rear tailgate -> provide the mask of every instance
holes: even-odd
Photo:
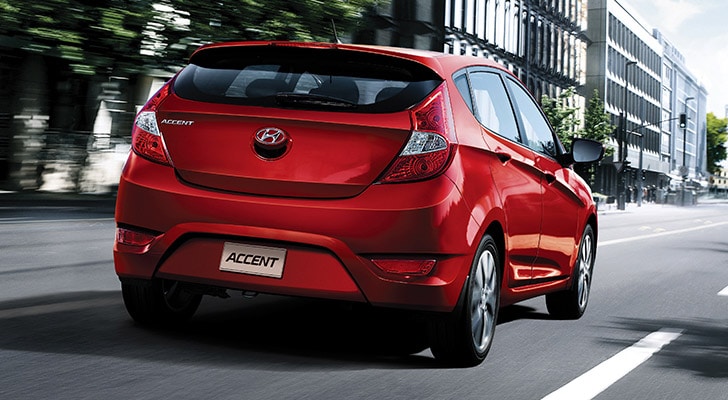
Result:
[[[376,181],[397,156],[410,136],[412,125],[409,109],[422,100],[443,81],[431,69],[416,61],[376,53],[302,44],[295,46],[245,45],[203,49],[194,54],[189,65],[178,75],[173,84],[173,94],[167,98],[157,111],[159,126],[173,164],[181,178],[189,183],[212,189],[271,196],[330,198],[355,196]]]
[[[198,104],[185,100],[169,98],[158,115],[161,130],[172,162],[179,176],[188,183],[213,189],[250,194],[293,197],[330,198],[355,196],[375,181],[398,154],[409,136],[411,123],[408,112],[384,114],[374,118],[366,114],[293,110],[245,106],[217,105],[214,113],[196,111]],[[256,141],[256,133],[281,130],[288,140],[281,154],[267,154]]]

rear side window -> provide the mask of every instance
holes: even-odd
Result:
[[[503,83],[499,75],[495,73],[483,72],[472,72],[471,76],[472,90],[476,105],[475,110],[475,115],[482,125],[501,136],[517,142],[521,141],[512,108]]]
[[[377,54],[330,48],[304,48],[277,46],[243,46],[239,47],[212,48],[198,52],[191,60],[190,64],[179,74],[174,84],[174,93],[183,98],[204,102],[272,107],[338,110],[352,112],[380,113],[402,111],[420,102],[442,82],[441,78],[426,66],[410,60]]]

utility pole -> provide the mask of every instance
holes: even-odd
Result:
[[[686,183],[689,169],[686,163],[686,143],[687,119],[687,113],[688,109],[687,104],[689,100],[694,100],[694,97],[687,97],[684,101],[684,108],[685,112],[680,116],[680,125],[683,129],[683,147],[682,162],[682,166],[680,171],[682,176],[681,201],[681,206],[685,206],[685,201]]]
[[[621,122],[618,154],[620,169],[618,172],[618,210],[625,210],[626,182],[625,176],[627,161],[627,141],[627,115],[628,95],[629,73],[629,66],[637,64],[637,61],[632,60],[625,63],[625,79],[624,96],[622,116],[620,122]]]

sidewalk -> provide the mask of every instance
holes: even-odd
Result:
[[[33,191],[21,191],[17,192],[0,190],[0,209],[5,208],[30,208],[53,207],[78,207],[91,209],[95,211],[113,213],[116,201],[116,197],[115,193],[103,194],[83,194],[63,192]]]
[[[683,206],[671,204],[663,204],[644,202],[639,207],[636,202],[625,203],[625,210],[619,210],[616,203],[599,205],[598,214],[600,215],[615,214],[621,213],[642,212],[665,209],[689,209],[708,204],[724,204],[728,205],[728,199],[720,199],[705,197],[699,197],[697,205],[693,205]]]

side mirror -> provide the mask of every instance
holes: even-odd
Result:
[[[572,142],[572,146],[571,157],[575,163],[589,163],[598,161],[602,159],[605,151],[602,143],[590,139],[574,138]]]

